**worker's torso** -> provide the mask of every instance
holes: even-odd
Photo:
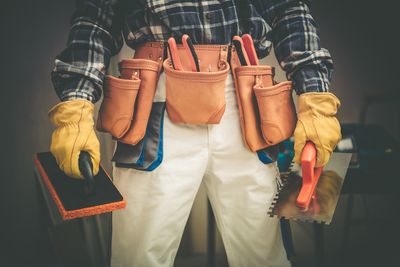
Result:
[[[189,35],[195,44],[230,44],[232,36],[247,33],[251,34],[255,42],[256,49],[264,54],[271,49],[271,27],[262,17],[262,12],[252,0],[234,1],[235,0],[195,1],[155,0],[127,0],[131,3],[126,3],[123,7],[124,20],[123,23],[123,31],[125,39],[128,45],[133,48],[146,41],[161,40],[165,40],[172,36],[178,37],[185,33]]]

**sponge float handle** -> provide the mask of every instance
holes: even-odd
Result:
[[[85,179],[85,192],[87,195],[91,195],[95,193],[94,188],[93,166],[92,163],[91,158],[89,153],[85,151],[81,151],[80,155],[79,156],[79,169],[81,173]]]

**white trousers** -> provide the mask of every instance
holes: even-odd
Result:
[[[114,168],[113,177],[116,185],[127,201],[127,208],[113,213],[112,255],[111,259],[112,267],[172,267],[197,191],[203,182],[212,206],[218,228],[221,234],[230,267],[290,266],[282,242],[279,220],[268,216],[267,211],[276,190],[277,167],[275,163],[264,165],[257,156],[246,148],[242,140],[236,96],[232,79],[229,75],[226,85],[226,110],[219,125],[198,126],[178,125],[171,122],[166,111],[164,123],[164,158],[160,166],[152,172],[147,172],[123,168]],[[155,99],[162,100],[165,94],[164,79],[162,74]]]

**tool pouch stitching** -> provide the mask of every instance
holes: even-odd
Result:
[[[223,116],[225,109],[225,84],[229,71],[229,66],[226,61],[222,65],[223,69],[213,72],[201,72],[179,71],[173,69],[170,60],[166,59],[163,64],[164,69],[166,76],[166,92],[167,112],[172,122],[177,123],[202,125],[203,124],[218,124]]]
[[[104,94],[97,121],[96,127],[98,131],[108,132],[116,138],[122,137],[128,130],[130,126],[138,92],[141,80],[137,78],[129,79],[124,79],[118,78],[108,75],[105,80],[104,87]]]
[[[293,102],[291,94],[292,89],[291,82],[284,82],[277,84],[274,80],[274,68],[268,65],[246,66],[239,66],[237,55],[234,48],[232,48],[231,59],[230,63],[238,101],[239,111],[241,118],[241,125],[243,140],[250,150],[254,152],[276,144],[290,137],[293,133],[296,121],[295,120],[296,116]],[[277,97],[287,90],[281,90],[274,94],[274,90],[282,87],[290,91],[286,96],[283,104]],[[285,110],[285,112],[279,112],[275,115],[269,114],[275,110]],[[265,106],[265,102],[268,102],[268,106]],[[278,115],[278,119],[273,117]],[[268,94],[268,98],[264,97]],[[288,105],[284,107],[281,105]]]
[[[275,85],[269,86],[258,85],[253,87],[256,97],[258,105],[258,110],[261,122],[261,130],[264,140],[270,145],[275,145],[289,138],[293,134],[296,123],[296,114],[292,96],[292,84],[289,80],[285,82],[282,82]]]
[[[160,67],[158,62],[152,60],[135,58],[134,59],[124,60],[119,65],[121,74],[127,77],[137,75],[141,80],[141,84],[137,98],[137,104],[134,110],[130,127],[124,136],[118,139],[121,142],[132,145],[136,144],[141,140],[142,140],[146,133],[147,125],[149,119],[154,97],[156,90],[160,71]]]
[[[116,140],[129,144],[136,144],[144,137],[158,80],[161,70],[161,64],[163,60],[163,45],[154,46],[151,44],[146,44],[138,48],[133,59],[128,59],[122,60],[119,64],[119,69],[122,77],[118,78],[109,75],[106,77],[104,89],[104,97],[100,109],[96,127],[97,130],[110,133]],[[129,91],[136,90],[135,94],[122,94],[123,90]],[[139,81],[138,85],[131,82]],[[112,92],[112,98],[108,97]],[[118,84],[118,89],[114,84]]]

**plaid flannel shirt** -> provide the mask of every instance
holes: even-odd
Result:
[[[195,44],[229,44],[233,36],[248,33],[253,37],[259,59],[267,56],[273,46],[278,61],[289,79],[293,81],[294,87],[298,94],[305,92],[323,92],[328,91],[333,68],[332,60],[328,51],[321,47],[314,20],[310,13],[308,4],[304,1],[286,0],[212,0],[208,1],[168,0],[122,0],[118,1],[94,0],[80,0],[72,19],[67,48],[57,56],[52,74],[52,80],[58,95],[62,101],[80,98],[95,102],[100,98],[105,76],[111,57],[119,52],[125,39],[127,45],[134,49],[144,41],[165,40],[172,36],[179,37],[185,33],[189,35]]]

